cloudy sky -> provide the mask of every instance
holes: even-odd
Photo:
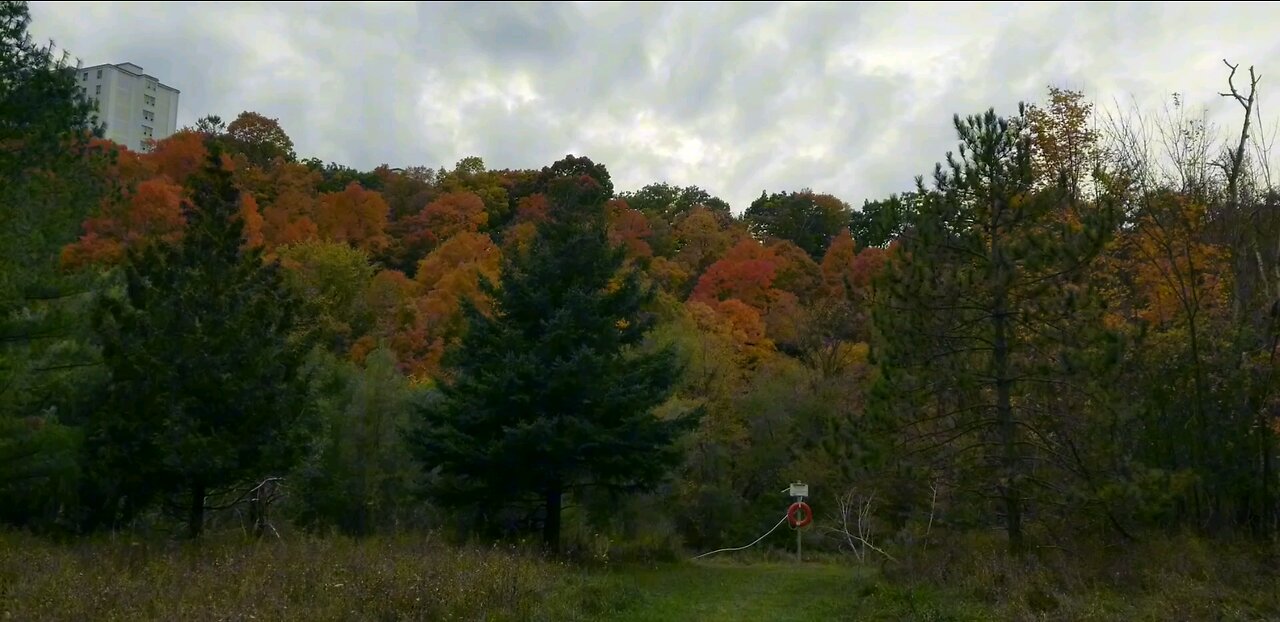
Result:
[[[620,191],[657,181],[699,185],[742,209],[760,192],[814,188],[855,204],[905,189],[953,147],[952,113],[1013,112],[1018,101],[1039,101],[1050,84],[1084,91],[1101,105],[1157,107],[1175,91],[1225,125],[1236,124],[1234,105],[1215,96],[1226,80],[1221,58],[1257,66],[1263,74],[1263,115],[1269,93],[1280,93],[1280,6],[1213,3],[1086,5],[1023,3],[1004,5],[910,4],[498,3],[253,3],[31,3],[34,34],[67,49],[86,64],[134,62],[180,91],[179,127],[211,112],[229,119],[246,109],[278,118],[300,153],[365,169],[381,164],[446,166],[474,154],[493,168],[542,167],[571,152],[607,164]]]

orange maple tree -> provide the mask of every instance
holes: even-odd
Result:
[[[608,233],[611,244],[625,248],[628,258],[652,257],[653,252],[647,240],[652,234],[648,218],[642,213],[628,207],[624,201],[614,199],[607,203],[606,208],[608,212]]]
[[[1139,312],[1140,317],[1158,327],[1186,324],[1193,327],[1205,314],[1225,309],[1229,293],[1229,256],[1226,249],[1201,239],[1206,228],[1207,214],[1203,205],[1185,196],[1165,193],[1151,199],[1135,231],[1130,234],[1137,264],[1134,268],[1135,283],[1146,305]]]
[[[799,300],[808,301],[820,290],[823,281],[821,268],[804,250],[789,240],[774,240],[767,246],[768,255],[776,265],[776,276],[774,287],[792,294]]]
[[[835,237],[823,258],[821,268],[823,283],[827,295],[848,300],[865,300],[873,279],[884,267],[888,257],[889,250],[877,248],[865,248],[858,252],[850,231],[846,228]]]
[[[238,170],[237,183],[241,188],[253,194],[259,205],[264,220],[263,231],[265,245],[272,249],[283,245],[294,244],[318,238],[319,232],[314,219],[317,208],[317,187],[321,179],[321,175],[300,164],[287,163],[270,171],[254,168]]]
[[[162,140],[155,142],[151,150],[140,158],[155,175],[163,176],[175,184],[182,185],[205,165],[208,155],[204,135],[190,130],[182,130]]]
[[[416,283],[399,270],[381,270],[373,276],[365,290],[365,304],[376,324],[369,334],[363,335],[353,343],[349,353],[354,362],[363,363],[368,354],[384,343],[399,355],[399,369],[410,375],[415,367],[402,354],[414,352],[417,344],[425,340],[424,327],[420,321],[414,301],[418,288]]]
[[[264,226],[264,220],[256,201],[252,194],[245,192],[241,192],[240,215],[244,225],[243,231],[246,247],[258,247],[264,244],[263,230]]]
[[[92,264],[110,264],[120,262],[128,249],[155,240],[172,241],[180,238],[185,222],[181,206],[184,192],[182,187],[163,178],[152,178],[139,183],[119,201],[107,201],[99,214],[86,220],[82,226],[85,234],[61,251],[61,262],[66,268],[77,268]]]
[[[777,274],[776,257],[757,241],[748,239],[738,243],[721,259],[712,264],[699,279],[690,300],[706,302],[714,302],[736,299],[759,310],[767,309],[772,295],[772,287]]]
[[[342,192],[322,194],[317,202],[314,219],[319,236],[323,239],[350,243],[354,246],[370,252],[381,250],[387,243],[385,231],[389,208],[378,192],[365,189],[353,181]]]
[[[454,235],[464,232],[478,232],[486,226],[488,218],[484,202],[476,194],[466,191],[447,192],[427,204],[420,212],[396,222],[391,229],[399,253],[404,259],[413,260],[424,256]]]
[[[408,360],[418,373],[433,376],[438,374],[444,350],[461,335],[463,318],[462,313],[463,300],[468,301],[483,311],[488,310],[488,303],[480,288],[480,276],[496,283],[501,255],[499,249],[486,234],[463,232],[448,239],[420,262],[415,277],[420,294],[416,302],[422,342],[413,351],[404,353],[416,356]]]

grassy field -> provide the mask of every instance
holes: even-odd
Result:
[[[1045,555],[1015,562],[981,541],[894,566],[856,565],[837,557],[797,564],[780,554],[726,556],[711,561],[652,564],[575,564],[548,561],[504,547],[457,548],[423,536],[363,539],[294,537],[285,541],[247,542],[241,538],[210,539],[198,544],[136,541],[123,537],[58,545],[32,536],[0,532],[0,620],[603,620],[607,622],[853,620],[1280,620],[1280,574],[1267,547],[1228,547],[1192,539],[1160,542],[1121,551],[1101,551],[1091,555]]]
[[[742,565],[709,562],[666,565],[647,569],[636,568],[619,571],[613,579],[623,586],[633,586],[639,595],[637,601],[606,619],[612,622],[663,622],[675,620],[696,620],[706,622],[735,622],[748,620],[801,621],[849,619],[855,610],[855,601],[850,596],[852,587],[868,583],[869,570],[827,563],[799,564],[778,562]]]

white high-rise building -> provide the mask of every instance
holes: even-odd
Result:
[[[89,100],[96,103],[98,110],[98,122],[105,124],[105,137],[136,151],[145,151],[147,139],[161,140],[173,134],[176,130],[179,91],[159,82],[157,78],[144,73],[143,68],[131,63],[107,64],[78,69],[76,78],[83,92]]]

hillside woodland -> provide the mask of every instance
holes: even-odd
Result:
[[[1178,534],[1272,542],[1279,518],[1280,210],[1253,68],[1226,65],[1221,106],[1239,113],[1235,126],[1216,128],[1176,97],[1161,112],[1095,108],[1086,94],[1056,88],[1017,110],[964,111],[954,119],[956,147],[904,192],[855,207],[819,189],[780,189],[735,207],[703,188],[656,182],[636,189],[616,188],[610,172],[628,164],[572,155],[530,170],[495,169],[473,156],[448,167],[356,168],[299,156],[280,121],[253,112],[207,117],[138,153],[105,140],[63,57],[29,39],[25,3],[3,2],[0,13],[0,521],[14,528],[65,538],[124,531],[176,538],[229,529],[270,538],[300,532],[365,536],[427,530],[474,542],[530,540],[566,553],[630,547],[654,551],[704,550],[750,542],[782,516],[787,482],[807,481],[818,520],[804,535],[811,549],[896,559],[912,546],[996,530],[1011,556],[1086,541],[1126,545]]]

